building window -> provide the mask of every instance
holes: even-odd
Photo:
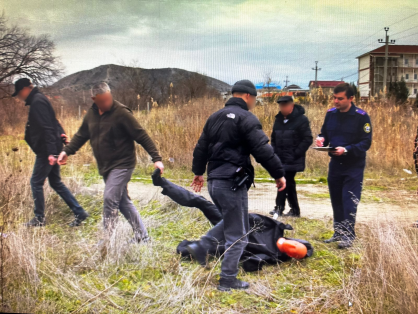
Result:
[[[414,94],[417,94],[417,89],[415,87],[414,92]]]
[[[405,59],[405,65],[408,65],[409,63],[409,59]]]
[[[416,65],[418,65],[418,57],[416,60]]]
[[[418,74],[416,72],[414,75],[414,80],[417,80],[418,76]]]
[[[405,74],[405,79],[408,80],[409,78],[409,74],[407,74],[409,73]]]

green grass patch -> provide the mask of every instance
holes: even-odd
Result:
[[[81,313],[101,312],[105,313],[160,312],[168,313],[223,312],[233,311],[248,313],[252,312],[263,313],[299,311],[294,305],[296,300],[301,303],[320,298],[325,292],[328,297],[338,290],[352,268],[357,266],[359,257],[350,251],[339,251],[334,244],[326,245],[322,241],[332,235],[332,222],[302,218],[287,218],[283,221],[292,225],[294,230],[286,231],[285,236],[309,240],[313,245],[316,253],[310,258],[299,261],[295,260],[277,265],[266,266],[259,272],[247,273],[240,269],[239,278],[250,282],[252,288],[247,291],[235,291],[223,294],[215,289],[220,271],[220,264],[216,258],[210,261],[211,270],[203,269],[194,262],[182,259],[176,253],[176,246],[184,239],[197,239],[210,229],[210,224],[198,209],[182,207],[170,202],[163,205],[154,201],[140,208],[140,213],[147,224],[152,241],[150,245],[128,245],[122,240],[103,257],[95,246],[100,238],[103,203],[101,197],[78,196],[81,205],[90,213],[90,217],[82,227],[72,229],[65,224],[73,218],[70,210],[57,198],[50,203],[48,218],[49,223],[45,229],[32,229],[33,249],[36,257],[38,281],[34,290],[34,282],[26,277],[20,277],[19,281],[9,287],[8,297],[15,310],[21,309],[17,300],[32,290],[30,299],[35,301],[28,310],[37,313],[68,312],[77,310]],[[337,302],[329,311],[321,307],[327,301],[323,299],[312,308],[314,312],[320,309],[322,313],[343,313],[345,306]],[[104,294],[80,308],[87,300],[101,293]],[[125,227],[130,234],[130,226],[125,223]],[[43,246],[38,243],[50,243]]]

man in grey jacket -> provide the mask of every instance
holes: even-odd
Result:
[[[134,242],[147,242],[149,237],[146,229],[137,210],[128,195],[127,186],[136,164],[135,142],[142,145],[151,157],[155,167],[163,171],[164,167],[161,161],[162,159],[154,143],[147,133],[140,125],[133,115],[131,110],[114,99],[107,84],[103,82],[92,86],[92,99],[94,103],[85,116],[81,126],[70,142],[64,149],[57,160],[60,165],[65,164],[69,155],[73,155],[89,140],[99,168],[99,173],[103,176],[105,183],[103,216],[104,214],[104,228],[110,233],[114,228],[119,210],[130,223],[134,232]]]

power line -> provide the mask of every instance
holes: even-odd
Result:
[[[411,17],[418,15],[418,13],[414,13],[416,14],[413,14],[405,18],[401,18],[403,19],[396,21],[398,22],[394,22],[394,23],[389,25],[388,27],[392,26],[396,24],[406,20],[410,18]]]
[[[398,38],[396,39],[398,40],[409,37],[415,35],[417,35],[418,33],[413,33],[415,34],[410,34],[406,36]]]
[[[356,46],[361,43],[367,40],[377,34],[382,30],[380,28],[379,30],[362,40],[354,44],[347,48],[344,48],[338,51],[337,53],[333,54],[323,57],[323,60],[320,60],[325,62],[325,60],[324,59],[328,58],[330,56],[338,55],[340,52],[351,48]],[[410,18],[414,16],[418,15],[418,13],[415,13],[411,15],[401,19],[389,25],[389,27],[393,25],[397,24]],[[361,47],[360,50],[365,48],[365,47]],[[370,44],[366,46],[370,46]],[[350,55],[352,54],[351,52]]]
[[[393,36],[407,31],[418,27],[418,25],[417,25],[415,26],[414,26],[405,30],[398,32],[394,34],[391,35]]]

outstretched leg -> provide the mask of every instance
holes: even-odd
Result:
[[[198,195],[187,190],[182,187],[175,184],[166,179],[161,177],[160,173],[160,169],[157,169],[153,172],[152,177],[154,185],[161,186],[163,189],[162,194],[168,196],[175,202],[182,206],[189,207],[194,207],[200,209],[209,221],[214,225],[218,224],[222,220],[222,216],[218,208],[213,203],[206,199],[202,196]]]

